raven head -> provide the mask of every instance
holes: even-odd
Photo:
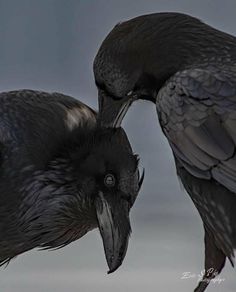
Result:
[[[94,142],[89,154],[79,166],[79,173],[83,173],[90,181],[90,186],[84,186],[84,195],[89,196],[95,208],[97,222],[103,242],[105,254],[109,268],[109,273],[113,272],[121,265],[126,253],[129,237],[131,230],[129,216],[129,212],[135,201],[143,180],[143,174],[140,179],[138,167],[138,157],[134,155],[126,135],[122,129],[107,128],[99,132],[94,137]],[[91,185],[95,186],[91,189]]]
[[[116,25],[103,42],[94,60],[94,71],[95,81],[98,89],[99,109],[99,120],[103,126],[108,126],[119,127],[125,114],[132,103],[138,99],[148,100],[155,103],[158,92],[165,82],[176,72],[196,63],[202,56],[206,56],[211,50],[212,42],[211,37],[215,31],[194,17],[178,13],[158,13],[154,14],[140,16]]]
[[[135,201],[143,180],[143,176],[139,177],[138,162],[138,157],[134,155],[125,132],[120,128],[109,128],[81,129],[70,132],[71,137],[57,151],[54,158],[50,161],[45,169],[37,170],[27,167],[18,179],[12,186],[19,199],[16,203],[10,202],[5,209],[4,225],[8,227],[4,239],[5,244],[0,251],[0,264],[4,264],[16,256],[33,248],[38,247],[45,249],[55,249],[60,248],[80,238],[94,228],[98,227],[102,238],[106,257],[110,272],[114,271],[121,265],[126,253],[129,237],[131,230],[129,216],[129,212]],[[8,191],[10,185],[7,183]]]

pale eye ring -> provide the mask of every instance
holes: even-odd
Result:
[[[104,179],[104,184],[108,187],[113,187],[115,185],[116,181],[115,176],[112,174],[107,174]]]
[[[132,89],[131,92],[130,90],[127,94],[127,96],[131,96],[133,93]]]

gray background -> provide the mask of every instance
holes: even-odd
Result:
[[[121,292],[130,291],[191,291],[196,284],[197,276],[187,280],[180,280],[182,273],[187,272],[199,274],[203,266],[203,231],[201,221],[188,196],[181,188],[176,177],[171,153],[158,125],[154,105],[140,101],[133,106],[126,117],[123,125],[127,131],[135,151],[141,155],[143,165],[146,169],[146,178],[140,195],[132,211],[132,221],[133,231],[127,255],[123,265],[116,273],[108,276],[101,240],[97,230],[92,231],[79,241],[61,250],[53,252],[40,252],[32,251],[17,258],[5,269],[0,270],[0,291],[7,292],[80,291],[84,292],[103,291]],[[87,0],[82,1],[64,0],[4,0],[0,0],[0,91],[24,88],[63,92],[78,98],[94,108],[97,108],[96,89],[94,85],[92,70],[92,62],[101,41],[117,22],[142,14],[164,11],[177,11],[192,14],[213,25],[230,33],[236,34],[235,14],[236,8],[236,1],[208,0],[189,1],[179,0],[168,1],[112,0]],[[223,284],[212,284],[208,291],[234,291],[236,285],[235,272],[228,263],[220,277],[225,280]]]

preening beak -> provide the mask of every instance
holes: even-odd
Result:
[[[125,115],[133,101],[133,99],[128,97],[127,97],[120,99],[115,99],[106,95],[107,94],[103,91],[99,91],[99,111],[98,122],[102,125],[100,126],[111,127],[120,127],[120,126]]]
[[[123,200],[114,200],[114,197],[109,196],[109,199],[105,198],[103,193],[100,191],[99,196],[96,200],[96,209],[99,229],[102,237],[105,254],[107,262],[109,269],[108,273],[114,272],[122,263],[127,251],[129,237],[131,230],[129,216],[129,210],[127,202]]]

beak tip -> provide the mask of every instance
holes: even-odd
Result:
[[[115,259],[114,259],[108,262],[107,262],[109,270],[108,269],[107,274],[110,274],[114,272],[121,266],[123,261],[122,258],[117,259],[119,258]]]
[[[112,266],[107,273],[108,275],[114,272],[120,267],[121,263],[117,265],[116,264],[113,268]]]

